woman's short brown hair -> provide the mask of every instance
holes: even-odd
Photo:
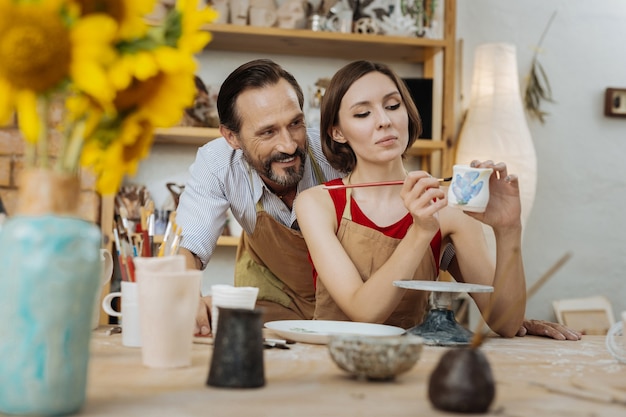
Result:
[[[331,166],[340,171],[346,173],[351,172],[356,164],[356,155],[349,144],[336,142],[332,137],[332,128],[338,124],[339,111],[342,99],[352,84],[367,74],[373,72],[379,72],[389,77],[395,84],[399,91],[408,113],[409,121],[409,139],[405,153],[412,145],[422,132],[422,125],[420,115],[404,82],[397,74],[386,65],[369,61],[361,60],[349,63],[336,72],[324,94],[321,104],[321,113],[320,132],[322,149]]]

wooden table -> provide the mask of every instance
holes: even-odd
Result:
[[[183,416],[287,416],[291,417],[312,416],[424,416],[453,415],[434,410],[427,397],[427,387],[431,371],[447,348],[426,346],[420,360],[412,370],[390,382],[371,382],[351,379],[330,360],[326,346],[297,343],[288,350],[274,349],[264,350],[266,386],[254,389],[225,389],[205,386],[213,346],[194,343],[192,367],[170,370],[148,369],[141,364],[141,349],[122,347],[120,334],[106,336],[104,328],[94,331],[86,404],[81,415],[94,416]],[[580,381],[607,391],[611,387],[626,398],[626,366],[613,359],[605,348],[603,336],[586,336],[579,342],[557,341],[535,337],[504,339],[490,338],[482,348],[489,360],[497,382],[495,399],[490,410],[490,415],[543,417],[550,416],[626,416],[626,406],[602,401],[585,399],[550,391],[534,382],[570,389],[572,381]]]

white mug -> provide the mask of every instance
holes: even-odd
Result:
[[[221,284],[215,284],[211,286],[212,303],[211,316],[211,324],[213,336],[215,337],[217,332],[219,311],[218,307],[229,308],[238,308],[251,310],[255,308],[257,298],[259,290],[259,287],[236,287],[231,285]]]
[[[98,328],[100,319],[100,311],[101,305],[102,291],[105,285],[110,281],[113,271],[114,265],[112,256],[110,252],[106,249],[100,249],[101,268],[100,283],[99,289],[96,294],[94,302],[94,307],[92,315],[92,330]]]
[[[277,13],[273,10],[265,8],[257,7],[250,7],[249,12],[249,18],[251,26],[265,27],[272,27],[276,23],[277,19]]]
[[[111,292],[103,298],[102,305],[105,312],[112,316],[121,318],[122,338],[122,345],[130,347],[141,347],[141,340],[140,317],[138,295],[138,287],[137,282],[121,281],[121,292]],[[121,311],[119,312],[114,310],[111,305],[111,301],[117,297],[121,297]]]
[[[250,5],[250,0],[230,0],[230,23],[234,25],[247,25],[248,17],[248,13]]]
[[[485,212],[489,199],[489,179],[494,170],[490,168],[476,168],[465,165],[453,165],[453,176],[448,191],[448,205],[459,208],[465,211],[474,212]]]
[[[615,359],[622,363],[626,363],[626,311],[621,313],[622,321],[615,323],[609,330],[606,337],[606,347]]]
[[[211,6],[211,7],[218,12],[218,17],[212,22],[214,23],[225,24],[229,22],[229,4],[228,0],[213,0]]]

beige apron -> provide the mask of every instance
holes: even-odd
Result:
[[[383,263],[387,261],[401,240],[387,236],[380,232],[352,221],[350,205],[351,198],[350,189],[348,189],[346,203],[337,235],[346,252],[355,265],[363,280],[366,281]],[[384,324],[396,326],[408,329],[422,322],[429,307],[429,291],[405,290],[405,293],[397,307]],[[350,321],[349,317],[341,310],[331,297],[322,282],[318,278],[316,292],[316,306],[314,319],[323,320],[339,320]],[[437,265],[430,247],[415,273],[412,279],[419,280],[435,280],[437,275]]]
[[[236,257],[235,274],[235,286],[253,286],[259,288],[257,306],[264,309],[263,321],[298,319],[312,319],[315,306],[315,291],[311,264],[308,257],[308,249],[301,233],[281,224],[265,211],[260,200],[256,206],[257,218],[255,228],[252,234],[242,233]],[[313,170],[319,184],[325,182],[324,175],[309,150]]]

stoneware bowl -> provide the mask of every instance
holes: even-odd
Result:
[[[410,370],[417,362],[420,357],[424,341],[421,337],[409,334],[397,336],[332,335],[328,344],[331,358],[339,367],[353,376],[360,379],[379,380],[390,380],[401,374]]]

